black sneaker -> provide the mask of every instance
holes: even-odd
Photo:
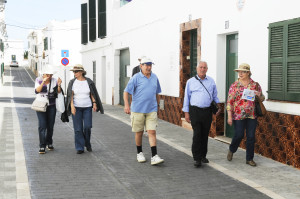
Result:
[[[39,154],[45,154],[45,148],[40,148],[39,150]]]
[[[92,148],[90,147],[86,147],[86,148],[88,152],[92,152]]]
[[[201,165],[201,161],[198,160],[194,162],[194,167],[198,168],[201,167],[202,163]]]
[[[52,144],[51,144],[47,146],[47,149],[50,151],[54,150],[54,148]]]
[[[205,157],[204,156],[201,160],[202,163],[209,163],[209,160]]]
[[[81,154],[85,152],[83,150],[79,150],[78,149],[77,154]]]

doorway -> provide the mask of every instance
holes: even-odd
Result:
[[[120,105],[124,105],[123,94],[124,90],[126,87],[131,75],[130,70],[130,54],[129,49],[123,49],[125,50],[120,50],[120,92]]]
[[[238,34],[233,34],[231,35],[227,35],[226,38],[226,96],[225,94],[226,98],[225,107],[226,107],[227,98],[229,89],[231,85],[237,78],[237,73],[233,70],[237,68],[238,64]],[[227,115],[225,112],[225,121],[226,125],[225,136],[231,138],[233,137],[234,133],[234,128],[233,126],[229,126],[227,122]]]
[[[106,58],[104,55],[101,59],[101,99],[103,103],[106,103]]]

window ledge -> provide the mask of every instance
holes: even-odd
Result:
[[[278,100],[277,102],[273,101],[265,101],[263,102],[267,110],[268,111],[281,113],[295,115],[300,115],[300,104],[296,103],[292,103],[281,101],[279,102]]]

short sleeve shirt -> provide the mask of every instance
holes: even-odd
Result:
[[[72,90],[74,93],[73,100],[75,108],[76,107],[91,107],[92,105],[91,99],[90,96],[90,89],[87,80],[81,81],[80,81],[76,79],[73,84],[72,89]]]
[[[255,90],[257,85],[252,79],[250,79],[250,83],[248,85],[244,87],[238,80],[233,83],[230,87],[228,94],[227,105],[227,109],[228,111],[232,111],[232,119],[235,120],[241,120],[249,118],[250,119],[254,119],[256,118],[255,111],[255,102],[253,101],[242,99],[242,96],[244,89]],[[260,86],[258,86],[258,91],[260,92],[262,91]]]
[[[156,94],[160,93],[161,89],[159,81],[157,77],[154,73],[151,73],[151,74],[150,78],[148,78],[141,72],[139,72],[130,79],[124,91],[127,92],[132,95],[132,99],[131,110],[133,112],[144,113],[157,112],[157,103]]]

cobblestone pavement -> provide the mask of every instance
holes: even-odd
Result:
[[[182,128],[163,121],[159,121],[158,134],[158,154],[166,160],[162,165],[150,166],[150,148],[146,136],[144,136],[143,150],[147,159],[147,163],[136,163],[136,148],[134,142],[134,136],[129,125],[129,117],[123,113],[121,107],[105,105],[105,114],[93,113],[92,145],[93,153],[86,152],[80,155],[76,154],[74,143],[74,136],[71,119],[70,123],[62,123],[59,118],[61,113],[57,113],[54,135],[54,151],[49,151],[41,156],[38,151],[37,115],[29,108],[34,96],[32,79],[33,75],[22,68],[14,69],[11,72],[13,88],[13,97],[6,94],[0,96],[1,131],[0,138],[0,157],[1,161],[0,166],[0,198],[16,198],[19,189],[19,198],[74,198],[179,198],[268,198],[295,198],[300,195],[288,195],[284,192],[293,192],[297,194],[297,187],[290,186],[290,190],[277,191],[271,188],[279,181],[274,182],[269,187],[261,182],[270,181],[277,176],[264,176],[261,170],[266,168],[275,171],[276,164],[263,157],[257,157],[258,167],[254,168],[247,166],[243,160],[245,153],[242,149],[234,156],[234,161],[230,163],[224,160],[228,145],[212,139],[209,140],[209,152],[208,157],[211,162],[199,169],[194,168],[190,154],[191,132]],[[30,195],[20,194],[26,191],[26,180],[22,177],[23,186],[16,186],[21,172],[16,172],[19,159],[19,155],[15,155],[19,150],[12,150],[16,144],[9,142],[13,139],[11,135],[18,129],[21,134],[25,157],[30,191]],[[293,174],[298,178],[300,171],[281,164],[284,173],[280,176],[288,176]],[[14,117],[12,123],[6,123],[2,120],[8,118],[9,113],[14,111],[17,116],[17,123]],[[249,173],[260,173],[261,177],[256,182]],[[284,184],[287,179],[282,177],[280,182]],[[3,130],[13,128],[11,133]],[[10,85],[4,82],[5,87]],[[287,189],[284,185],[280,187]]]

